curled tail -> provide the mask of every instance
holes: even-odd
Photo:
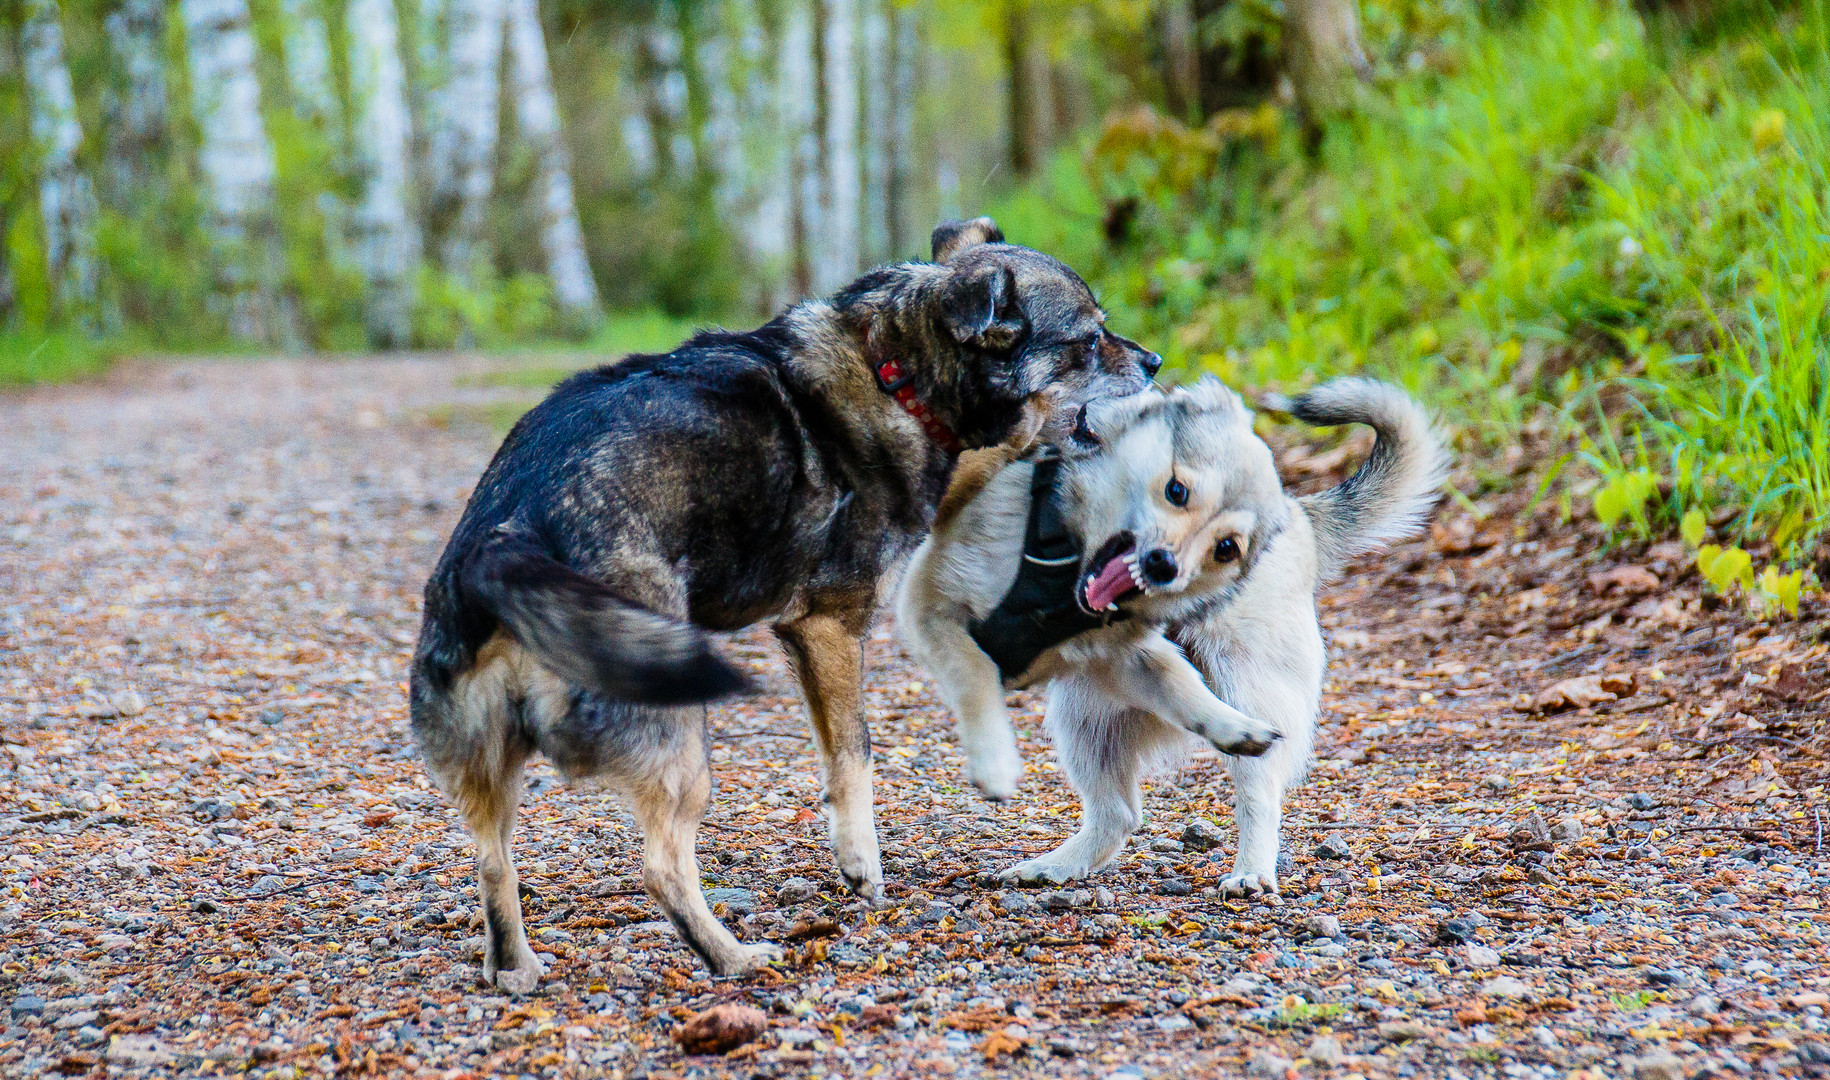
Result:
[[[708,636],[690,623],[646,609],[617,596],[603,584],[553,559],[531,536],[502,527],[489,537],[467,560],[461,572],[460,589],[503,623],[516,641],[566,681],[623,701],[660,705],[680,705],[706,701],[745,689],[749,680],[715,651]]]
[[[1418,532],[1434,508],[1448,469],[1448,459],[1426,413],[1406,392],[1389,384],[1365,378],[1340,378],[1314,388],[1290,400],[1266,400],[1267,406],[1289,413],[1311,425],[1332,426],[1360,423],[1374,428],[1376,439],[1371,453],[1354,474],[1336,488],[1306,496],[1300,500],[1314,527],[1323,578],[1336,577],[1353,557]]]

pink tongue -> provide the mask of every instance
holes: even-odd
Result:
[[[1122,553],[1108,561],[1086,587],[1086,605],[1093,611],[1103,611],[1119,597],[1135,586]]]

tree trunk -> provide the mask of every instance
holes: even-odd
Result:
[[[362,193],[353,218],[355,249],[367,280],[366,319],[370,343],[378,348],[397,348],[409,345],[421,237],[409,211],[408,172],[411,131],[393,0],[351,0],[347,9],[355,155]]]
[[[21,35],[24,75],[30,101],[30,131],[39,153],[39,195],[47,269],[59,306],[65,315],[85,319],[93,314],[97,281],[95,222],[97,210],[92,184],[78,169],[76,154],[82,139],[70,74],[65,59],[59,8],[54,0],[25,0],[22,11]]]
[[[819,76],[811,5],[818,0],[790,0],[782,41],[781,79],[782,111],[787,148],[788,200],[791,220],[792,288],[796,297],[806,297],[814,292],[814,268],[822,239],[818,126]]]
[[[1318,116],[1343,104],[1350,77],[1368,78],[1371,72],[1361,47],[1357,0],[1285,0],[1285,49],[1288,72],[1300,104],[1313,123]]]
[[[839,289],[859,272],[860,178],[858,155],[858,96],[855,30],[857,21],[856,0],[824,0],[822,67],[825,101],[824,129],[826,242],[818,267],[817,292],[825,294]]]
[[[1009,162],[1013,172],[1020,177],[1030,175],[1036,163],[1036,149],[1033,138],[1037,122],[1037,109],[1032,93],[1034,86],[1030,76],[1028,14],[1025,0],[1006,0],[1004,46],[1007,80],[1007,111]]]
[[[443,118],[449,77],[449,0],[417,0],[411,23],[414,61],[407,79],[409,112],[415,136],[412,155],[422,210],[429,210],[438,191],[450,181],[436,172],[441,163],[433,159],[432,144],[437,132],[445,126]]]
[[[571,182],[569,153],[565,144],[550,76],[543,30],[534,0],[508,0],[509,45],[514,66],[514,100],[519,131],[534,151],[538,163],[535,190],[540,205],[541,237],[555,296],[562,309],[581,323],[594,322],[600,315],[598,294],[589,265]]]
[[[211,228],[219,250],[218,281],[226,297],[229,331],[240,339],[296,350],[301,341],[290,305],[281,294],[282,260],[273,203],[274,157],[260,111],[260,90],[255,71],[255,44],[245,0],[182,0],[195,118],[201,132],[200,167],[207,183]]]
[[[1200,68],[1194,21],[1189,0],[1164,0],[1161,13],[1163,50],[1169,109],[1177,119],[1188,121],[1200,108]]]
[[[888,219],[890,150],[893,96],[890,84],[889,47],[890,21],[884,9],[885,0],[862,0],[864,6],[863,27],[864,191],[862,214],[863,234],[861,253],[865,265],[875,265],[888,260],[890,252]]]
[[[109,137],[107,153],[111,203],[126,212],[147,206],[146,197],[155,191],[160,147],[165,136],[167,97],[163,60],[165,13],[162,0],[125,0],[121,7],[107,16],[104,25],[119,68],[120,82],[105,95],[104,111]]]
[[[335,148],[341,148],[339,113],[332,73],[330,40],[321,0],[284,0],[285,35],[283,53],[289,95],[294,112],[301,117],[321,124]]]
[[[505,25],[504,0],[451,0],[446,87],[437,113],[441,125],[432,132],[428,155],[433,164],[433,205],[428,217],[433,234],[440,237],[439,257],[442,267],[461,282],[474,283],[490,255],[485,239],[489,207],[494,188],[501,94],[501,70]]]
[[[892,8],[893,34],[893,69],[892,90],[894,99],[892,107],[886,216],[888,231],[889,258],[900,260],[920,256],[914,242],[922,231],[912,227],[912,200],[915,170],[915,105],[917,65],[920,38],[916,9],[899,3]]]

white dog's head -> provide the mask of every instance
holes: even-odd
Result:
[[[1173,619],[1240,579],[1265,541],[1283,526],[1287,511],[1271,451],[1252,429],[1252,415],[1237,394],[1212,377],[1190,387],[1091,402],[1076,416],[1063,467],[1063,518],[1081,534],[1084,556],[1075,598],[1090,612],[1122,609],[1152,621]]]

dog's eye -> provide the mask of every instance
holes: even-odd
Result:
[[[1087,418],[1087,408],[1083,405],[1078,411],[1071,435],[1075,442],[1088,446],[1096,446],[1100,444],[1100,440],[1090,427]]]
[[[1188,503],[1189,491],[1185,484],[1178,479],[1171,478],[1165,487],[1164,496],[1171,505],[1178,507],[1183,507]]]
[[[1215,560],[1220,563],[1229,563],[1237,560],[1241,554],[1239,545],[1235,537],[1228,536],[1219,540],[1215,548]]]
[[[1086,340],[1086,347],[1091,351],[1097,352],[1102,342],[1103,334],[1103,330],[1095,330]]]

